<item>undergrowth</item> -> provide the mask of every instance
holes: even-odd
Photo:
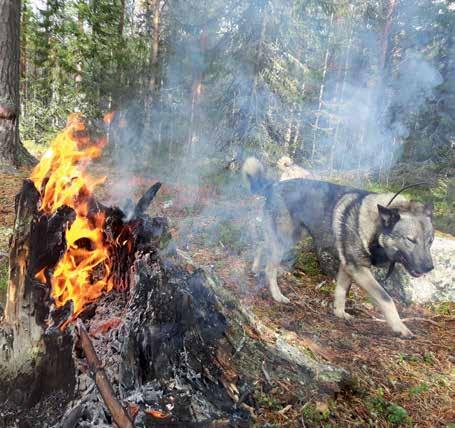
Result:
[[[5,291],[6,291],[7,287],[8,279],[8,263],[5,261],[1,261],[0,264],[0,292]]]

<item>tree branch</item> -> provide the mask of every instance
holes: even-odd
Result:
[[[133,428],[134,426],[132,421],[123,407],[116,397],[112,386],[107,377],[102,363],[98,358],[95,350],[84,325],[82,321],[78,319],[77,324],[77,328],[81,346],[85,354],[96,385],[103,399],[115,422],[119,428]]]

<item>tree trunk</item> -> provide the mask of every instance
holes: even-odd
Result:
[[[379,71],[379,84],[382,85],[385,77],[385,73],[388,63],[390,59],[390,42],[391,30],[396,7],[397,0],[388,0],[387,15],[382,36],[380,58],[378,67]]]
[[[19,0],[0,0],[0,170],[8,170],[26,165],[30,165],[33,159],[28,153],[22,145],[19,138],[19,127],[18,127],[20,107],[19,87],[20,69],[20,16],[21,4]]]
[[[160,42],[161,22],[162,4],[161,0],[151,0],[151,2],[146,4],[151,14],[151,35],[149,65],[149,76],[147,84],[146,93],[144,100],[145,122],[143,130],[144,140],[153,141],[152,154],[159,148],[155,147],[156,143],[155,139],[153,137],[153,118],[152,118],[154,106],[158,103],[160,72],[159,54]]]
[[[20,78],[22,81],[21,89],[22,95],[22,114],[25,115],[27,114],[28,88],[28,80],[27,76],[28,68],[27,43],[27,30],[26,32],[28,22],[27,17],[27,6],[25,1],[22,6],[23,7],[22,12],[21,42],[20,51]]]
[[[65,226],[70,220],[72,213],[67,210],[60,210],[49,219],[37,213],[39,194],[31,181],[26,180],[21,191],[15,199],[16,215],[13,235],[11,240],[9,276],[6,305],[4,318],[0,324],[0,376],[1,392],[6,393],[10,384],[15,392],[15,400],[17,404],[30,405],[37,401],[46,393],[63,388],[71,390],[74,386],[73,363],[71,357],[72,342],[68,335],[45,334],[47,326],[46,321],[49,312],[47,288],[43,288],[35,278],[35,274],[49,263],[56,262],[65,248]]]
[[[313,140],[311,154],[311,161],[313,161],[315,157],[316,153],[317,137],[318,132],[321,113],[325,88],[326,76],[328,68],[330,52],[331,44],[332,28],[334,16],[333,11],[330,18],[327,43],[323,67],[322,79],[320,87],[318,107],[313,133]]]
[[[125,11],[125,0],[120,0],[120,7],[119,22],[119,26],[118,30],[120,38],[124,37],[123,36],[124,31]]]
[[[353,42],[354,28],[353,24],[351,22],[351,27],[345,59],[344,65],[343,78],[341,88],[340,96],[337,101],[339,105],[338,112],[342,111],[346,87],[350,64],[351,56],[351,50]],[[337,149],[340,136],[340,132],[342,125],[341,120],[342,119],[338,118],[333,139],[330,156],[330,176],[332,176],[335,168],[335,156]],[[339,167],[343,167],[341,163],[339,163]]]
[[[159,77],[159,53],[160,33],[161,11],[161,0],[152,0],[151,6],[153,15],[152,22],[152,36],[151,40],[150,61],[150,68],[149,93],[149,102],[153,102],[155,98],[157,90]]]
[[[194,157],[195,143],[196,145],[195,136],[195,122],[198,116],[198,108],[203,89],[204,65],[203,61],[200,59],[199,61],[193,62],[193,75],[191,91],[191,98],[190,119],[187,144],[190,152],[191,157]],[[198,57],[203,59],[207,45],[207,30],[204,28],[199,38],[198,49]]]

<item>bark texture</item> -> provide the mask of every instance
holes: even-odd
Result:
[[[20,65],[20,50],[19,46],[20,34],[20,14],[21,4],[20,0],[0,0],[0,169],[9,169],[31,163],[33,159],[24,148],[20,142],[18,125],[19,117],[19,87]]]
[[[38,214],[37,210],[39,195],[32,182],[26,180],[21,191],[16,198],[16,216],[13,235],[11,241],[9,279],[5,314],[0,326],[0,402],[3,395],[9,395],[14,392],[14,399],[17,404],[28,405],[38,401],[45,393],[63,388],[72,390],[74,383],[72,372],[73,363],[71,357],[72,342],[70,337],[57,331],[47,329],[46,321],[49,312],[48,299],[48,289],[35,280],[35,274],[45,266],[57,262],[65,248],[65,227],[72,218],[72,210],[66,209],[60,210],[49,219]]]

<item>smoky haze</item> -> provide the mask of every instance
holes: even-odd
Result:
[[[266,163],[272,176],[276,160],[282,155],[289,155],[309,169],[321,174],[329,172],[331,177],[344,170],[370,171],[384,175],[400,159],[406,139],[412,138],[412,123],[434,98],[435,89],[444,81],[433,59],[420,50],[416,34],[423,39],[428,36],[419,26],[419,20],[428,2],[398,1],[387,35],[387,9],[374,21],[366,4],[347,4],[344,18],[334,19],[335,12],[312,3],[261,1],[212,3],[174,2],[168,11],[169,31],[159,74],[159,92],[146,106],[131,100],[120,110],[112,128],[112,159],[118,176],[112,188],[112,200],[121,203],[133,195],[136,175],[148,176],[176,186],[188,186],[183,191],[190,219],[177,220],[182,246],[202,232],[209,217],[214,236],[219,236],[226,224],[239,223],[246,225],[239,235],[249,249],[255,246],[261,220],[256,210],[240,209],[238,203],[249,194],[238,173],[239,166],[248,155],[256,156]],[[215,185],[217,197],[201,199],[202,189]],[[381,56],[385,48],[388,59],[381,65]]]

